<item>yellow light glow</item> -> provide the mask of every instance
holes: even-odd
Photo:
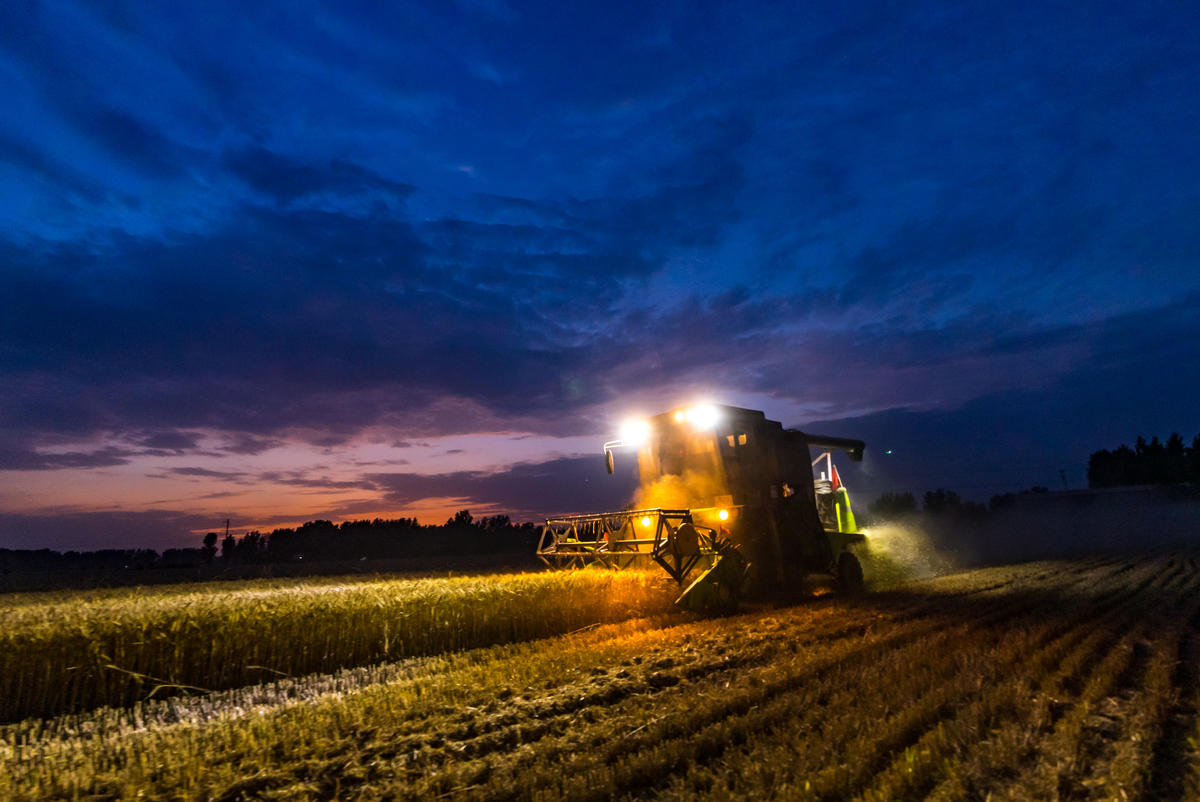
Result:
[[[650,516],[644,516],[641,520],[641,525],[646,528],[650,528],[652,520]]]
[[[715,406],[707,404],[693,406],[687,413],[686,417],[696,428],[703,429],[708,429],[714,427],[719,418],[719,412]]]
[[[625,421],[622,425],[620,431],[620,438],[625,445],[637,448],[645,444],[649,438],[650,432],[650,425],[647,420],[639,419]]]
[[[729,517],[729,512],[725,509],[721,509],[718,513],[718,518],[723,521],[727,520]]]
[[[686,420],[686,412],[682,410],[674,412],[674,420],[680,424]]]

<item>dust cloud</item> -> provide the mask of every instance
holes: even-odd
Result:
[[[864,527],[869,542],[858,550],[868,582],[879,587],[977,567],[1043,559],[1067,559],[1096,553],[1133,553],[1200,547],[1200,489],[1183,486],[1132,488],[1113,491],[1082,491],[1024,495],[1014,503],[981,516],[957,515],[912,515]]]
[[[634,506],[640,509],[654,508],[681,509],[711,506],[717,496],[728,494],[723,482],[709,473],[686,471],[683,475],[667,474],[652,482],[643,484],[635,493]]]
[[[940,547],[932,536],[923,530],[918,520],[911,518],[899,521],[882,523],[863,528],[867,535],[867,543],[855,549],[864,570],[864,577],[868,585],[875,588],[882,588],[908,581],[927,578],[960,570],[960,564],[953,554]]]

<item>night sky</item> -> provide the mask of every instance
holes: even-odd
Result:
[[[623,505],[631,492],[630,455],[607,477],[599,450],[621,419],[703,399],[759,409],[788,426],[867,439],[868,456],[851,489],[860,504],[887,490],[953,488],[971,499],[1039,485],[1082,487],[1089,453],[1146,435],[1200,433],[1200,9],[1186,0],[1105,2],[722,4],[436,2],[289,4],[4,2],[0,8],[0,548],[180,547],[230,518],[235,532],[309,520],[409,516],[437,524],[458,508],[518,518]]]

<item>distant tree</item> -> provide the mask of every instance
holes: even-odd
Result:
[[[1142,484],[1140,465],[1140,458],[1137,452],[1123,444],[1111,452],[1104,450],[1093,453],[1089,461],[1088,475],[1089,487],[1100,488]],[[1140,437],[1139,443],[1145,444]]]
[[[1167,440],[1164,451],[1164,482],[1172,484],[1188,481],[1188,461],[1183,439],[1179,434],[1173,432]]]
[[[953,491],[940,488],[934,491],[928,491],[924,494],[923,503],[923,513],[939,515],[958,513],[962,511],[962,501],[959,495]]]
[[[281,528],[266,534],[255,531],[241,537],[231,535],[222,539],[218,533],[208,533],[202,538],[203,548],[169,550],[160,555],[150,549],[130,550],[107,549],[92,552],[0,549],[0,574],[37,571],[108,571],[195,566],[215,559],[218,545],[222,561],[231,565],[287,562],[302,559],[306,562],[483,555],[521,555],[528,558],[534,551],[542,530],[531,523],[514,524],[506,514],[476,519],[465,509],[448,520],[449,531],[441,525],[423,526],[414,518],[347,521],[337,524],[323,520],[311,521],[296,528]]]
[[[266,539],[264,535],[257,531],[253,531],[243,536],[238,542],[237,555],[239,558],[249,562],[257,560],[258,556],[266,550]]]
[[[1187,455],[1187,462],[1188,468],[1187,473],[1189,481],[1194,482],[1200,482],[1200,434],[1197,434],[1193,440]]]
[[[1112,451],[1102,450],[1092,453],[1089,459],[1088,474],[1089,487],[1101,488],[1148,484],[1174,484],[1182,482],[1200,480],[1200,457],[1198,451],[1200,435],[1194,440],[1191,448],[1185,448],[1183,438],[1177,433],[1172,433],[1164,444],[1155,436],[1148,442],[1139,435],[1132,450],[1124,444]]]
[[[1141,436],[1137,439],[1137,453],[1138,457],[1137,470],[1139,477],[1137,484],[1160,484],[1166,482],[1165,448],[1156,435],[1147,444]]]
[[[989,511],[993,513],[1013,506],[1016,501],[1016,495],[1010,492],[1008,493],[993,495],[989,501]]]
[[[967,500],[961,505],[961,515],[966,518],[979,519],[987,517],[988,513],[988,507],[981,503]]]
[[[1121,478],[1117,471],[1117,466],[1112,453],[1107,448],[1091,453],[1089,459],[1087,473],[1088,485],[1092,488],[1112,487],[1119,482]]]
[[[183,548],[181,549],[166,549],[160,557],[157,564],[162,567],[171,568],[190,567],[198,565],[205,561],[205,550],[201,548]]]
[[[892,520],[909,515],[915,514],[917,510],[917,502],[912,492],[886,492],[868,506],[869,513],[872,518],[882,520]]]
[[[203,554],[204,562],[212,562],[215,556],[217,548],[218,536],[217,532],[210,532],[205,535],[203,541]]]

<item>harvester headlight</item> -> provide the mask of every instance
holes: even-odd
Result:
[[[621,427],[620,432],[620,438],[624,444],[631,447],[638,448],[645,444],[649,438],[650,432],[650,425],[648,421],[643,419],[636,419],[624,422]]]
[[[687,412],[684,410],[679,410],[674,413],[674,420],[678,423],[683,423],[687,418]]]
[[[651,526],[652,520],[650,516],[644,516],[641,520],[641,524],[644,528],[648,528]]]
[[[728,520],[729,516],[729,511],[726,509],[721,509],[718,513],[718,518],[722,521]]]
[[[694,406],[686,412],[686,418],[692,425],[698,429],[712,429],[716,424],[720,416],[718,410],[715,406],[707,404]]]

